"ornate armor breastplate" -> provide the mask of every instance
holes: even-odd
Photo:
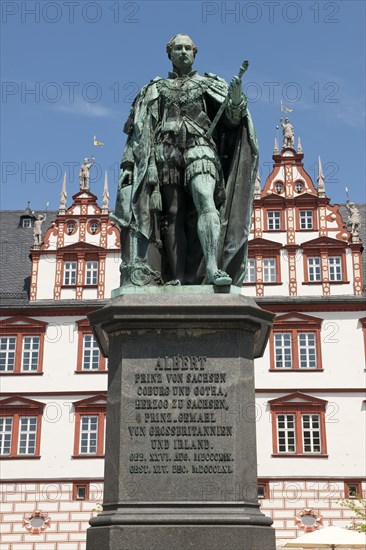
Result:
[[[203,104],[203,96],[208,86],[204,79],[193,78],[189,77],[183,77],[185,78],[167,79],[161,80],[157,82],[157,87],[160,95],[163,99],[164,105],[169,105],[173,103],[177,105],[185,105],[195,103]]]

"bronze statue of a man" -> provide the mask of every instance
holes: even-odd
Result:
[[[189,35],[177,34],[167,45],[167,52],[174,68],[167,78],[157,77],[141,90],[134,102],[124,129],[128,137],[122,160],[115,212],[111,217],[121,229],[122,262],[121,267],[121,285],[212,284],[220,286],[233,284],[240,285],[245,275],[247,238],[250,231],[253,188],[257,170],[258,150],[254,129],[241,88],[241,77],[233,77],[229,87],[225,81],[213,74],[198,75],[192,68],[197,49]]]

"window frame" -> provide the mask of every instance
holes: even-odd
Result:
[[[253,257],[248,257],[247,260],[247,268],[245,278],[243,282],[243,284],[255,284],[256,282],[256,259]],[[253,269],[254,280],[252,281],[247,280],[247,277],[250,272]],[[253,265],[249,265],[253,263]]]
[[[320,237],[318,238],[301,244],[300,246],[303,252],[304,272],[304,282],[301,284],[313,285],[328,284],[332,285],[343,284],[348,284],[347,273],[346,250],[346,243],[342,243],[328,237]],[[329,258],[333,257],[340,257],[341,261],[341,268],[342,276],[341,280],[334,280],[330,279],[330,267]],[[309,277],[309,264],[308,260],[313,257],[316,257],[320,259],[320,279],[312,282]],[[327,270],[328,278],[324,278],[324,273],[322,263],[323,257],[327,257]]]
[[[307,276],[308,282],[313,283],[321,283],[322,281],[322,274],[321,257],[319,256],[309,256],[307,259]],[[311,278],[310,272],[310,268],[311,266],[314,270],[314,266],[317,273],[317,269],[319,266],[319,278]],[[319,260],[319,265],[315,265],[310,266],[310,260]]]
[[[299,214],[298,212],[299,218],[299,230],[302,231],[314,231],[314,210],[312,209],[300,209],[299,207]],[[309,216],[302,217],[302,213],[310,213],[311,215],[311,227],[301,227],[303,219],[306,221],[306,225],[308,225]]]
[[[0,454],[0,459],[37,459],[41,458],[40,451],[41,438],[42,420],[43,411],[45,404],[22,397],[18,396],[14,396],[0,400],[0,417],[12,417],[12,425],[10,447],[10,454]],[[26,418],[31,418],[36,417],[36,432],[34,453],[20,453],[21,419]]]
[[[342,282],[343,278],[343,267],[342,256],[339,255],[331,256],[329,254],[328,259],[329,279],[329,281],[333,283],[336,282]],[[333,263],[333,267],[340,267],[340,278],[331,278],[331,271],[332,264],[331,260],[339,260],[339,261],[338,265],[334,264]],[[336,270],[337,269],[333,270],[336,275]]]
[[[23,316],[17,316],[1,320],[0,323],[0,337],[10,338],[15,336],[15,351],[14,366],[13,370],[8,370],[0,371],[0,375],[4,375],[8,376],[15,375],[36,375],[43,374],[44,341],[48,323]],[[28,337],[39,337],[37,370],[23,370],[24,351],[24,340]]]
[[[272,423],[272,457],[293,458],[299,457],[304,458],[328,458],[327,449],[325,415],[327,401],[298,392],[289,395],[271,400],[269,401]],[[294,425],[295,437],[295,452],[284,452],[279,450],[278,441],[278,433],[277,420],[280,415],[293,415],[295,419]],[[303,417],[306,415],[317,415],[319,418],[319,428],[320,452],[308,452],[304,451],[304,438]]]
[[[86,481],[85,482],[81,481],[79,481],[73,483],[73,487],[72,498],[73,501],[89,501],[90,491],[90,482]],[[78,498],[78,489],[81,488],[85,488],[85,498]]]
[[[266,225],[265,230],[269,232],[279,232],[283,231],[283,211],[280,209],[267,209],[266,212]],[[278,214],[277,218],[279,227],[271,228],[270,225],[270,221],[274,221],[275,219],[270,220],[270,214]]]
[[[257,482],[258,490],[258,500],[260,501],[271,498],[270,497],[270,491],[269,480],[264,480],[259,478]],[[263,496],[259,496],[259,486],[263,487]]]
[[[276,317],[270,336],[270,372],[323,372],[322,358],[321,337],[321,331],[322,319],[320,318],[294,312],[281,315]],[[315,333],[315,339],[316,361],[316,367],[300,367],[301,360],[300,355],[299,335],[305,333]],[[291,368],[287,367],[276,367],[276,341],[275,334],[291,333]]]
[[[88,319],[82,319],[76,322],[78,329],[78,343],[77,362],[75,372],[77,374],[107,373],[107,363],[106,359],[99,349],[99,365],[98,369],[84,369],[84,348],[85,336],[90,335],[94,336],[92,329],[89,323]]]
[[[284,246],[280,243],[270,241],[266,239],[258,238],[248,241],[248,259],[254,259],[255,263],[255,282],[249,282],[243,281],[243,286],[252,285],[267,286],[283,284],[281,280],[281,250]],[[264,282],[263,273],[263,262],[267,259],[275,259],[276,281],[272,282]],[[262,265],[262,272],[258,272],[258,261],[261,261]]]
[[[362,498],[363,497],[362,484],[362,480],[358,479],[351,479],[349,480],[345,480],[344,483],[344,489],[345,499],[349,499],[349,500],[353,499]],[[350,486],[353,485],[357,487],[355,496],[350,494],[349,486]]]
[[[32,219],[30,218],[23,218],[22,220],[21,227],[25,229],[31,228],[33,224],[32,223]]]
[[[78,267],[78,263],[77,259],[65,259],[65,260],[63,264],[63,282],[62,286],[66,288],[71,288],[76,287],[77,283]],[[67,283],[66,280],[66,275],[71,271],[71,273],[74,273],[75,278],[74,282],[71,282]],[[68,270],[67,268],[67,264],[75,264],[75,268],[74,270]]]
[[[96,260],[86,259],[85,264],[85,278],[84,285],[89,288],[92,287],[96,287],[98,286],[99,274],[99,262],[96,258]],[[93,282],[88,283],[87,278],[88,280],[88,274],[90,271],[94,277],[95,274],[95,282],[91,281]],[[88,264],[96,264],[96,269],[89,270],[88,268]]]
[[[105,454],[105,445],[106,401],[106,393],[102,393],[95,396],[74,403],[75,426],[73,454],[71,458],[78,459],[84,459],[103,458]],[[82,417],[96,416],[98,419],[97,438],[96,453],[81,453],[80,448],[81,427]]]
[[[276,257],[270,256],[263,256],[262,260],[263,276],[263,284],[276,284],[278,279],[278,262]],[[274,267],[274,280],[265,280],[265,272],[266,268],[265,263],[267,261],[272,261],[274,262],[274,266],[270,266],[269,269],[269,273],[271,274],[272,267]]]
[[[312,232],[316,232],[319,230],[318,217],[318,206],[316,202],[316,197],[309,195],[306,192],[295,197],[295,220],[296,230],[300,233]],[[306,211],[312,211],[312,228],[305,229],[301,228],[301,218],[300,213]]]

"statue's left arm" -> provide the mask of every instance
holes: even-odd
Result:
[[[245,112],[247,104],[246,96],[242,92],[242,85],[241,80],[238,76],[234,76],[232,79],[228,88],[228,103],[225,110],[225,122],[227,126],[232,127],[238,126]]]

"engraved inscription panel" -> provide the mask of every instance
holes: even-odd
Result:
[[[136,335],[128,335],[124,340],[122,358],[123,386],[123,420],[121,425],[123,446],[123,482],[126,487],[126,500],[164,501],[179,500],[207,500],[207,481],[213,481],[233,486],[241,480],[242,465],[239,460],[243,441],[239,420],[239,406],[243,396],[245,362],[239,350],[240,335],[235,333],[225,334],[213,331],[194,333],[182,330],[173,333],[166,330],[158,336],[147,331],[144,337],[144,349],[150,352],[144,356],[136,357]]]

